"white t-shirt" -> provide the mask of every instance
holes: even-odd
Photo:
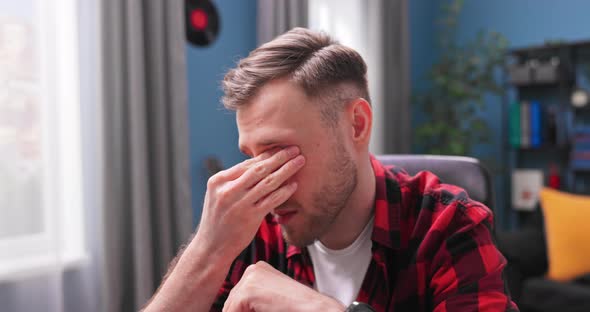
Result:
[[[372,242],[371,238],[373,227],[373,216],[356,240],[349,246],[343,249],[337,250],[329,249],[318,240],[307,247],[309,253],[313,264],[315,279],[314,288],[321,293],[332,297],[338,300],[346,306],[350,305],[357,297],[372,257]]]

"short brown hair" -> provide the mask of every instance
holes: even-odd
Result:
[[[340,44],[325,33],[312,31],[304,28],[294,28],[251,52],[248,56],[239,62],[236,68],[232,69],[225,75],[222,86],[225,95],[222,100],[225,107],[234,111],[250,100],[263,85],[274,79],[286,78],[298,84],[308,96],[314,98],[319,97],[326,100],[321,110],[330,120],[334,118],[336,106],[329,103],[340,102],[348,99],[342,97],[352,92],[354,96],[363,98],[370,102],[366,76],[367,67],[359,53],[352,49]],[[344,82],[347,86],[347,92],[338,89]],[[355,87],[351,90],[350,85]]]

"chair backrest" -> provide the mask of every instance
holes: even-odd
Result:
[[[475,200],[483,203],[491,209],[494,210],[494,196],[491,178],[488,172],[477,159],[469,157],[457,156],[421,155],[402,154],[400,155],[381,155],[376,157],[379,161],[385,165],[394,165],[403,169],[412,175],[424,170],[432,172],[439,177],[442,183],[451,184],[456,185],[465,189],[470,197]]]

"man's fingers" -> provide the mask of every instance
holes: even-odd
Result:
[[[233,294],[232,296],[233,291],[234,290],[230,291],[229,295],[224,304],[222,311],[225,312],[231,312],[233,307]]]
[[[243,199],[247,202],[256,203],[277,189],[302,168],[305,163],[305,158],[301,154],[289,161],[281,167],[258,182]]]
[[[223,308],[223,312],[227,312],[240,311],[241,309],[240,305],[241,305],[242,298],[241,289],[244,283],[244,278],[242,277],[238,283],[233,287],[228,296],[228,297],[225,302]]]
[[[254,165],[259,162],[267,159],[271,157],[277,150],[271,150],[263,153],[254,158],[251,158],[239,163],[232,167],[228,169],[221,171],[217,174],[219,178],[225,181],[229,181],[234,180],[240,177],[245,172]]]
[[[288,276],[279,271],[273,267],[273,266],[268,263],[264,261],[259,261],[257,262],[256,263],[256,267],[257,266],[261,269],[267,272],[277,276],[283,276],[288,277]]]
[[[231,290],[228,296],[228,297],[224,303],[224,305],[222,311],[225,312],[232,311],[232,308],[234,300],[233,299],[234,295],[234,291],[236,291],[235,286],[234,289]]]
[[[297,188],[297,182],[292,182],[282,186],[269,194],[256,203],[254,204],[261,213],[265,215],[270,212],[275,208],[279,206],[285,202],[293,195]]]
[[[299,148],[295,146],[290,147],[279,151],[267,159],[260,161],[253,165],[242,175],[236,180],[236,185],[238,185],[244,189],[248,189],[250,188],[282,166],[287,162],[300,154]]]

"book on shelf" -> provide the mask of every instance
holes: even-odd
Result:
[[[509,139],[511,146],[515,147],[517,148],[521,146],[521,140],[520,142],[521,134],[520,118],[521,105],[519,101],[515,101],[510,105],[509,112]]]
[[[576,127],[572,136],[572,147],[570,163],[570,167],[575,170],[590,170],[590,127]]]
[[[567,146],[573,138],[573,114],[571,110],[557,105],[552,105],[545,107],[537,100],[530,101],[514,101],[509,107],[509,124],[508,139],[511,146],[517,148],[537,148],[544,145],[553,146]]]
[[[516,101],[511,104],[509,112],[509,139],[510,143],[513,147],[528,148],[530,147],[535,148],[540,147],[544,141],[544,137],[551,137],[544,133],[543,121],[545,120],[542,105],[537,101],[524,101],[520,102]]]
[[[574,134],[577,138],[578,136],[582,139],[589,139],[590,137],[590,126],[578,125],[574,128]]]
[[[590,149],[588,150],[577,149],[572,152],[572,154],[573,158],[577,159],[590,161]]]
[[[530,147],[531,143],[530,136],[530,103],[526,101],[521,102],[520,120],[521,132],[520,141],[520,145],[522,148],[526,148]]]
[[[529,112],[530,114],[529,123],[530,147],[539,147],[541,144],[541,107],[539,102],[535,101],[531,101],[529,105]]]
[[[543,119],[544,131],[543,140],[547,143],[553,145],[557,145],[557,121],[559,109],[558,105],[549,105],[546,110]]]
[[[570,161],[570,168],[576,171],[586,171],[590,170],[590,160],[574,159]]]
[[[539,198],[539,193],[543,186],[543,171],[536,169],[515,169],[512,173],[512,205],[515,210],[526,211],[533,211],[537,206]]]
[[[570,143],[570,139],[572,136],[571,130],[573,127],[573,115],[571,111],[567,109],[561,109],[558,113],[556,120],[557,123],[556,139],[558,145],[566,145]]]
[[[576,133],[573,136],[572,141],[572,145],[575,147],[581,147],[586,148],[590,147],[590,134],[586,134]]]

